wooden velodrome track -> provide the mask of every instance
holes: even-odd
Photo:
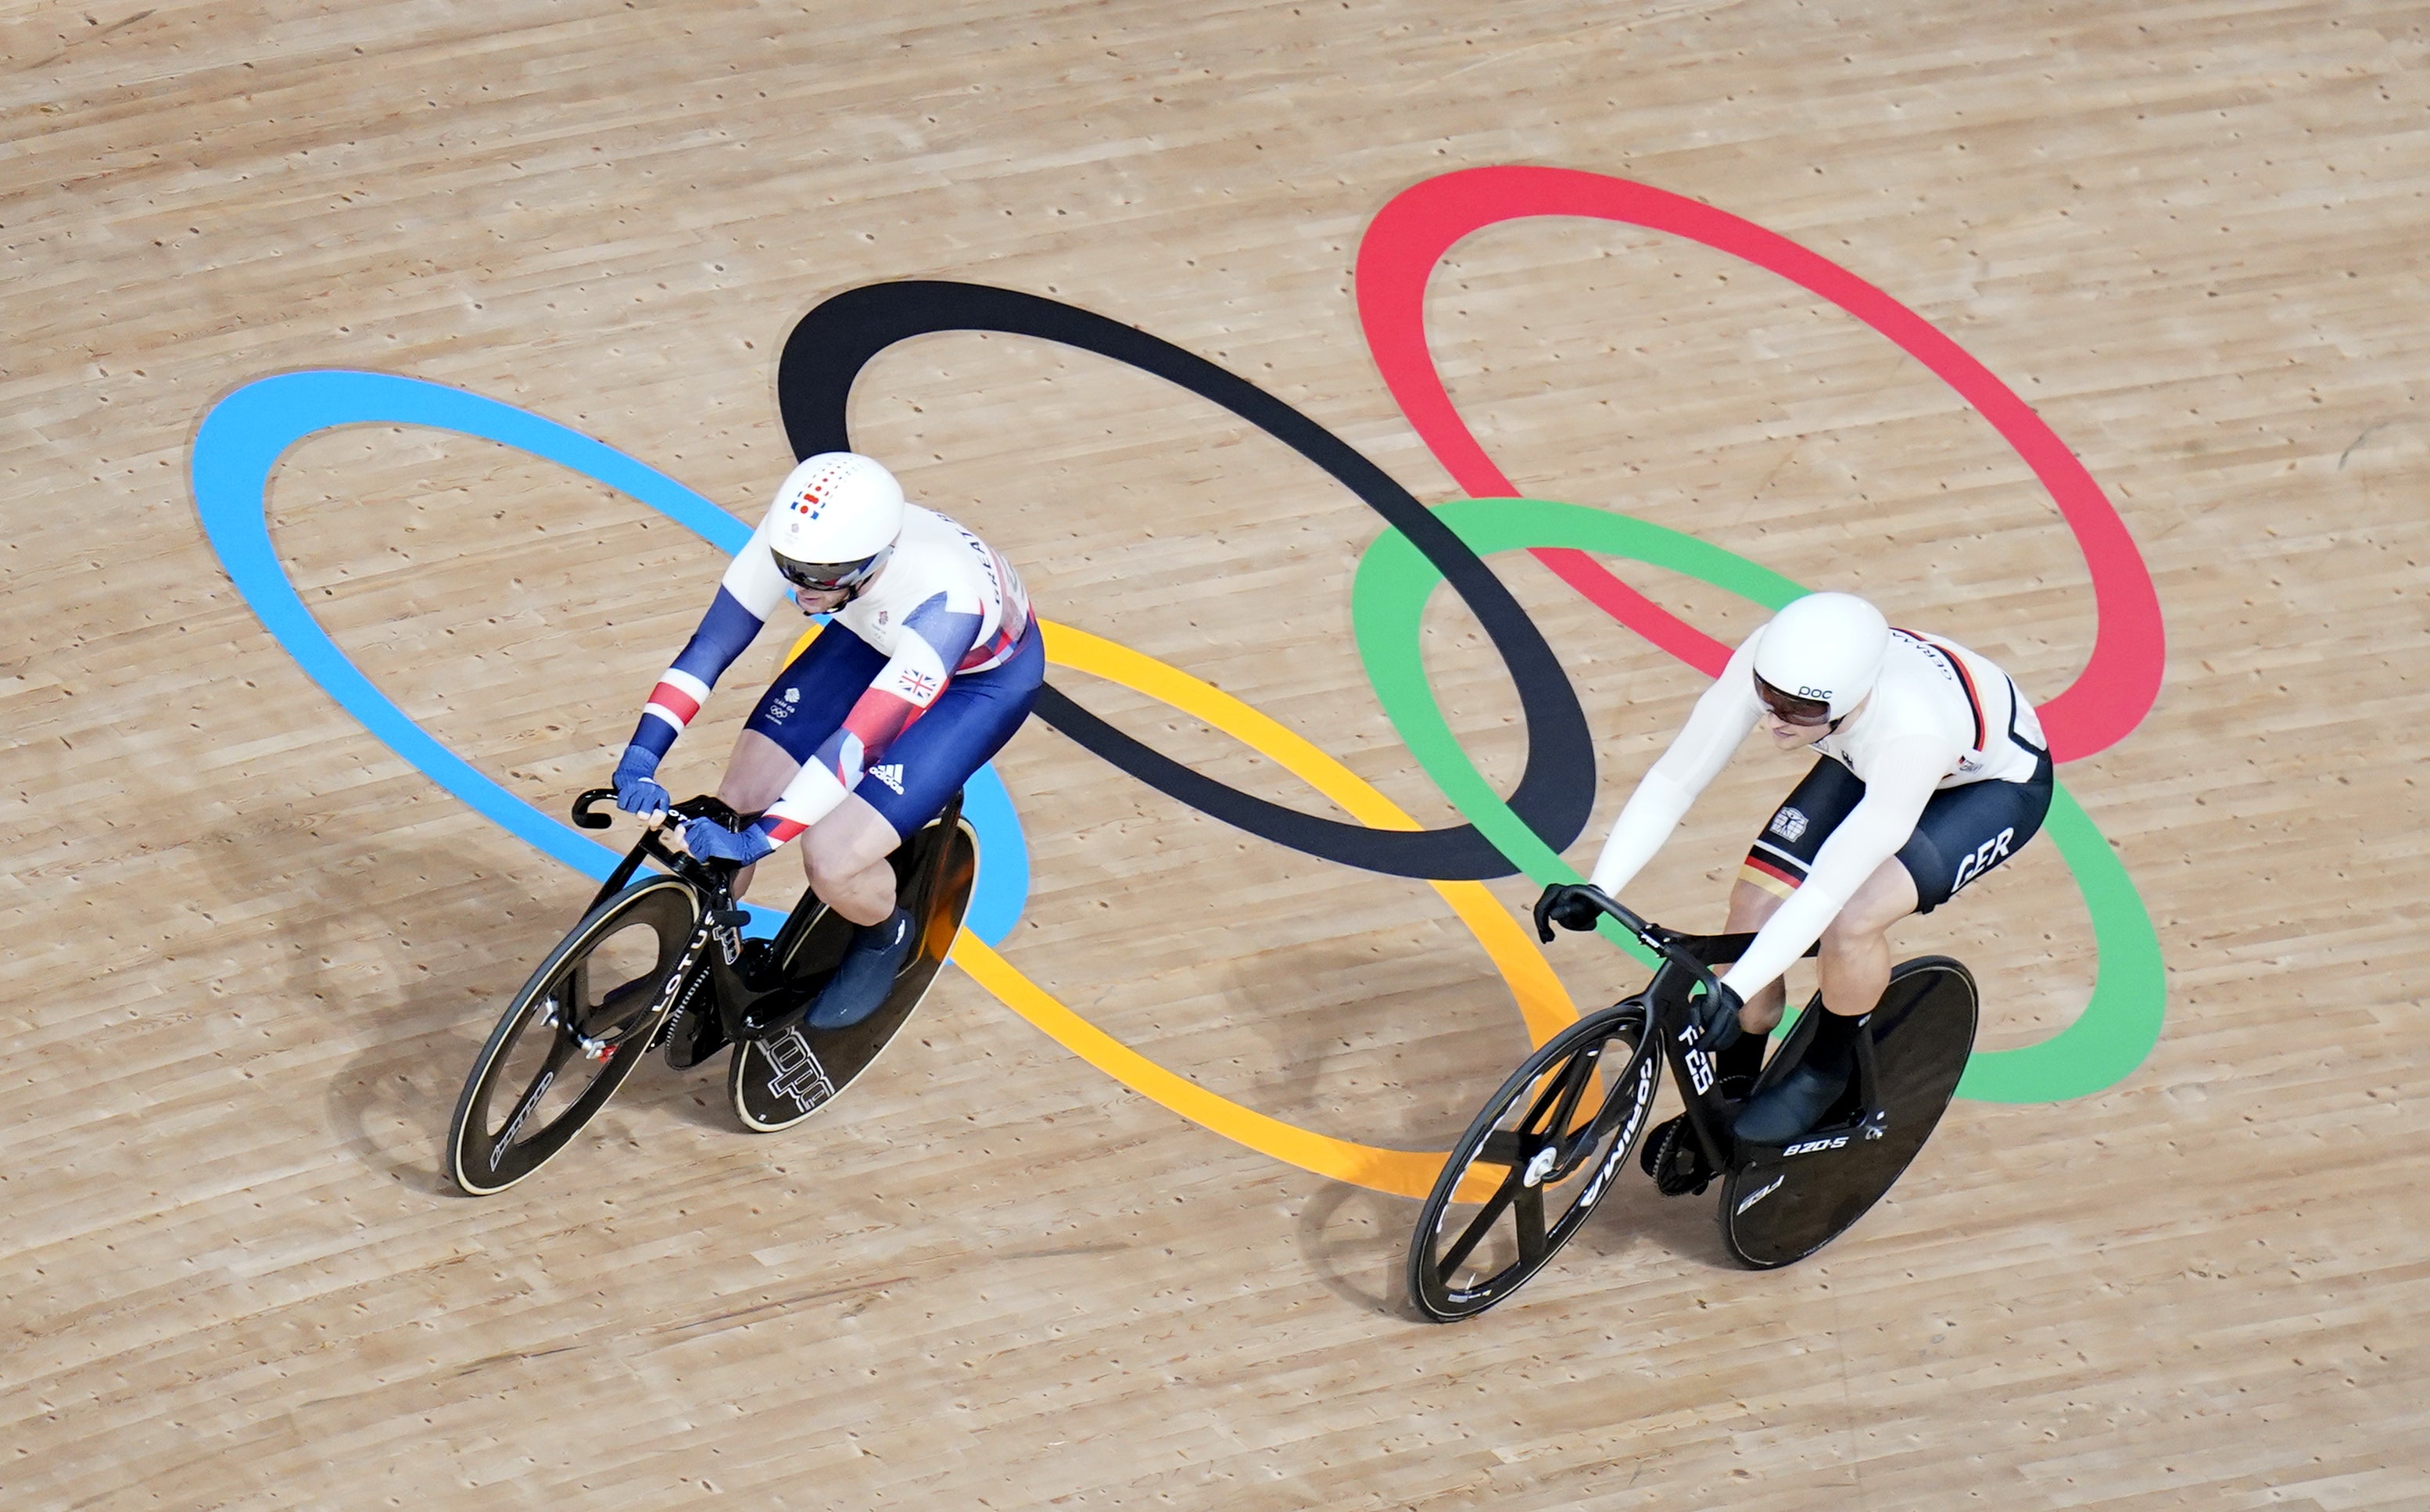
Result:
[[[2422,732],[2429,713],[2429,29],[2419,7],[2325,4],[1246,6],[826,5],[0,5],[0,538],[1,842],[0,1505],[131,1506],[2234,1507],[2429,1507],[2430,1259]],[[2124,939],[2139,894],[2166,968],[2166,1028],[2082,1096],[1960,1101],[1893,1199],[1812,1263],[1764,1275],[1727,1267],[1705,1200],[1664,1203],[1632,1171],[1583,1238],[1509,1307],[1452,1329],[1414,1321],[1397,1279],[1413,1202],[1255,1151],[1127,1088],[951,971],[903,1043],[826,1116],[780,1138],[741,1135],[712,1075],[647,1069],[574,1151],[501,1198],[456,1196],[437,1147],[470,1055],[591,884],[491,822],[366,730],[267,632],[207,539],[194,449],[211,407],[267,374],[341,367],[448,385],[570,426],[752,518],[791,459],[774,382],[787,331],[829,295],[888,279],[960,279],[1069,301],[1223,365],[1323,424],[1430,505],[1481,490],[1420,439],[1368,348],[1354,270],[1377,213],[1439,174],[1506,163],[1610,175],[1727,211],[1827,258],[1922,317],[2025,400],[2096,479],[2157,589],[2166,675],[2140,723],[2060,773],[2130,885],[2101,895]],[[1516,492],[1642,518],[1974,644],[2047,702],[2078,678],[2099,630],[2087,558],[2020,454],[1940,376],[1830,302],[1723,249],[1647,227],[1564,216],[1496,224],[1456,243],[1425,295],[1426,334],[1456,405]],[[1493,961],[1428,886],[1316,859],[1202,815],[1034,723],[997,764],[1027,839],[1031,888],[1002,957],[1075,1014],[1213,1093],[1318,1136],[1439,1152],[1529,1041]],[[1019,563],[1047,615],[1201,677],[1328,752],[1422,825],[1461,822],[1371,693],[1353,633],[1351,576],[1382,523],[1351,491],[1213,404],[1113,361],[1025,338],[937,333],[881,353],[852,394],[853,437]],[[522,451],[415,424],[325,429],[289,451],[267,495],[276,559],[345,656],[439,742],[550,817],[605,772],[723,557],[633,497]],[[2069,863],[2048,839],[1900,941],[1965,957],[1984,982],[1990,1050],[2043,1042],[2084,1012],[2100,961]],[[1599,757],[1579,865],[1704,680],[1523,554],[1492,564],[1568,670]],[[1737,856],[1800,767],[1748,751],[1632,894],[1657,918],[1714,928]],[[1434,594],[1422,656],[1454,730],[1504,793],[1528,754],[1513,684],[1467,609]],[[1158,751],[1278,804],[1349,818],[1234,738],[1106,679],[1060,670],[1057,686]],[[707,786],[777,649],[766,637],[671,762],[677,790]],[[1722,586],[1606,555],[1621,579],[1730,640],[1764,612]],[[1570,936],[1545,955],[1582,1006],[1633,986],[1635,967]],[[2122,659],[2160,650],[2114,615]]]

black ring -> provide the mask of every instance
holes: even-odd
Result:
[[[910,337],[948,330],[976,330],[1038,338],[1106,357],[1157,376],[1221,406],[1294,450],[1351,490],[1417,546],[1477,618],[1504,661],[1522,703],[1528,740],[1527,761],[1508,806],[1556,853],[1576,839],[1589,816],[1595,786],[1592,742],[1574,691],[1542,635],[1489,567],[1428,509],[1356,450],[1251,382],[1148,333],[1053,299],[992,287],[947,281],[907,280],[862,286],[830,297],[805,315],[785,341],[777,374],[777,402],[796,457],[851,448],[846,416],[851,390],[861,370],[880,350]],[[1477,880],[1511,875],[1520,870],[1471,825],[1419,831],[1386,830],[1311,816],[1250,795],[1188,768],[1121,732],[1050,685],[1041,690],[1035,712],[1050,725],[1130,775],[1218,820],[1305,854],[1368,871],[1420,879]]]

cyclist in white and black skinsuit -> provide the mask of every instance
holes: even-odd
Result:
[[[1659,849],[1691,805],[1759,722],[1782,752],[1814,748],[1822,757],[1776,811],[1749,852],[1731,896],[1727,932],[1756,931],[1755,943],[1721,978],[1722,993],[1704,1008],[1704,1049],[1717,1053],[1720,1078],[1753,1077],[1784,1008],[1783,972],[1819,939],[1822,1018],[1803,1063],[1740,1111],[1734,1132],[1755,1143],[1786,1144],[1812,1128],[1848,1086],[1856,1035],[1886,989],[1891,961],[1885,932],[1901,917],[1929,911],[2020,849],[2039,829],[2053,794],[2052,765],[2038,718],[2010,677],[1989,660],[1946,640],[1892,629],[1870,603],[1844,593],[1817,593],[1794,602],[1743,641],[1619,815],[1589,884],[1614,897]],[[1573,887],[1552,887],[1553,917],[1569,928],[1591,928],[1600,917]]]

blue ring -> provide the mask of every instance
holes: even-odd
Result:
[[[430,382],[392,374],[316,369],[255,380],[226,396],[206,417],[192,444],[191,483],[202,523],[222,565],[268,631],[308,675],[397,755],[501,827],[585,875],[603,881],[621,856],[545,815],[470,766],[407,716],[349,660],[307,609],[275,554],[266,526],[266,490],[272,470],[288,447],[319,431],[351,424],[414,424],[483,439],[548,459],[647,505],[730,555],[748,541],[750,530],[689,488],[611,447],[508,404]],[[1008,794],[990,762],[968,783],[964,812],[977,832],[981,865],[964,926],[991,946],[1019,920],[1030,885],[1025,839]],[[751,933],[764,936],[782,921],[782,913],[754,906]]]

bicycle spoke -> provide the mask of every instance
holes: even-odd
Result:
[[[1639,1058],[1632,1056],[1613,1081],[1611,1088],[1599,1107],[1591,1126],[1593,1138],[1602,1138],[1620,1123],[1623,1110],[1635,1105],[1643,1088],[1643,1066]]]
[[[1483,1205],[1454,1245],[1443,1253],[1438,1264],[1439,1276],[1447,1283],[1451,1274],[1490,1233],[1505,1208],[1511,1205],[1514,1192],[1522,1189],[1523,1168],[1514,1161],[1504,1183]]]
[[[638,1007],[614,1019],[595,1034],[588,1035],[591,1039],[612,1045],[621,1044],[653,1014],[657,1005],[659,984],[654,975],[646,975],[623,984],[609,990],[599,1005],[597,1017],[604,1018],[624,1004],[638,1002]]]
[[[1531,1268],[1542,1260],[1547,1254],[1542,1187],[1537,1186],[1522,1188],[1513,1205],[1521,1265]]]
[[[1586,1088],[1592,1078],[1599,1052],[1589,1050],[1579,1053],[1567,1063],[1559,1079],[1561,1091],[1557,1105],[1546,1127],[1552,1139],[1556,1143],[1562,1133],[1571,1129],[1576,1106]]]
[[[500,1127],[499,1142],[502,1146],[508,1142],[554,1083],[557,1074],[571,1059],[577,1046],[569,1028],[561,1025],[555,1032],[549,1054],[541,1069],[519,1099],[513,1111]]]
[[[1525,1113],[1512,1127],[1512,1134],[1523,1138],[1541,1138],[1545,1130],[1554,1126],[1545,1117],[1551,1110],[1551,1105],[1560,1098],[1568,1084],[1567,1070],[1565,1066],[1560,1073],[1546,1076]]]

